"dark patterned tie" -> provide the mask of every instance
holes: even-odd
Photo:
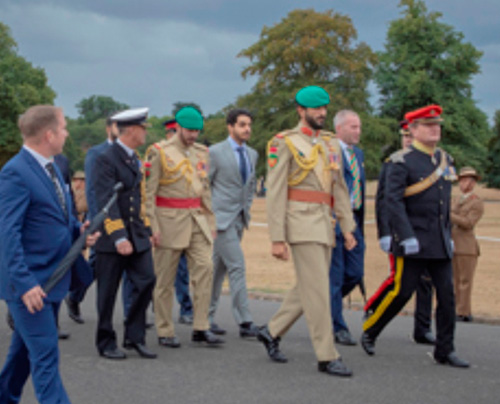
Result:
[[[239,169],[243,183],[244,184],[245,184],[247,179],[248,173],[246,161],[244,154],[244,150],[243,146],[240,146],[236,148],[239,155]]]
[[[57,177],[53,163],[49,162],[45,166],[50,175],[50,177],[55,187],[55,190],[61,206],[63,211],[66,218],[68,217],[68,213],[63,192],[62,187]]]

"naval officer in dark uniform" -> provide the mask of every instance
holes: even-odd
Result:
[[[469,367],[468,363],[458,357],[454,351],[454,337],[455,323],[451,260],[453,255],[453,244],[451,238],[450,205],[452,181],[457,179],[452,158],[444,151],[436,147],[441,137],[441,106],[431,105],[408,113],[404,116],[409,122],[410,133],[415,137],[411,147],[393,154],[388,169],[386,188],[387,206],[392,239],[392,249],[395,259],[396,270],[394,286],[374,312],[364,321],[361,342],[365,351],[370,355],[375,354],[375,340],[385,327],[399,312],[411,297],[424,270],[428,271],[435,289],[438,303],[436,314],[437,339],[434,351],[434,359],[439,363],[459,367]]]
[[[94,184],[98,212],[102,209],[111,196],[114,185],[121,181],[124,186],[103,225],[103,236],[96,245],[96,267],[98,318],[98,325],[96,343],[100,355],[109,359],[126,359],[125,353],[117,348],[116,337],[112,323],[113,311],[120,280],[124,270],[134,286],[129,310],[125,323],[124,341],[123,346],[127,349],[135,349],[143,358],[155,358],[156,354],[152,353],[145,345],[146,310],[151,300],[155,279],[153,268],[150,237],[152,233],[142,207],[144,184],[141,164],[135,149],[145,143],[147,108],[139,108],[121,112],[111,117],[118,124],[119,134],[118,139],[96,158]]]

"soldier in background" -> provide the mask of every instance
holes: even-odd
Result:
[[[76,171],[72,177],[72,181],[71,186],[73,191],[74,199],[75,206],[79,221],[82,223],[86,216],[88,211],[88,207],[85,194],[85,173],[82,170]]]
[[[318,364],[318,371],[332,375],[348,377],[353,374],[345,365],[335,347],[331,322],[329,283],[329,265],[333,246],[335,242],[334,223],[332,216],[332,208],[344,234],[346,249],[351,250],[356,244],[353,234],[355,227],[349,196],[342,173],[341,147],[333,134],[322,130],[330,98],[322,87],[311,86],[300,89],[295,98],[300,119],[298,127],[278,134],[268,143],[268,188],[266,201],[270,236],[272,243],[272,256],[287,261],[292,254],[297,279],[296,283],[286,296],[280,308],[267,325],[260,328],[258,338],[264,345],[271,360],[282,363],[288,360],[279,348],[280,339],[301,315],[305,315]]]
[[[454,284],[456,300],[456,308],[457,320],[466,322],[470,322],[473,320],[471,312],[471,295],[474,275],[480,253],[479,245],[475,237],[474,228],[484,213],[484,205],[481,199],[473,192],[476,184],[480,178],[475,169],[471,167],[463,167],[460,171],[458,178],[459,186],[461,194],[452,200],[451,216],[452,228],[452,238],[454,242],[453,271]]]

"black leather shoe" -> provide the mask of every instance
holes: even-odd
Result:
[[[70,338],[70,333],[68,332],[62,331],[62,330],[58,328],[58,339],[61,340],[66,340]]]
[[[194,330],[192,334],[192,341],[195,342],[205,343],[210,346],[216,346],[224,343],[224,340],[221,339],[217,337],[210,331],[206,330],[202,331],[198,330]]]
[[[225,335],[227,331],[219,327],[216,323],[212,323],[210,326],[210,332],[217,335]]]
[[[154,353],[149,350],[145,345],[146,344],[131,342],[133,341],[126,340],[123,345],[124,348],[127,349],[131,350],[132,349],[136,350],[139,355],[144,358],[151,359],[157,358],[157,354]]]
[[[434,357],[437,363],[445,365],[449,365],[453,367],[463,368],[467,368],[471,365],[466,361],[461,359],[457,356],[455,352],[450,352],[447,356],[443,357],[439,357],[435,356]]]
[[[192,325],[193,323],[193,315],[191,314],[187,314],[189,315],[180,315],[178,321],[181,324]]]
[[[182,345],[181,344],[179,340],[176,336],[172,336],[174,337],[159,337],[158,339],[159,345],[163,346],[164,347],[174,348],[178,348]]]
[[[349,331],[345,329],[344,329],[337,332],[335,332],[335,342],[339,344],[349,346],[353,346],[357,345],[357,343],[353,338]]]
[[[326,373],[330,375],[345,377],[351,377],[353,373],[350,369],[347,368],[340,357],[333,361],[328,361],[318,362],[318,370],[321,372]]]
[[[416,337],[418,336],[414,336],[414,341],[419,344],[431,345],[435,345],[436,341],[436,339],[432,333],[433,332],[428,331],[422,336]]]
[[[375,340],[370,337],[366,332],[363,332],[362,336],[361,337],[361,344],[363,348],[368,355],[374,355],[375,353]]]
[[[271,360],[280,363],[285,363],[289,361],[284,354],[280,351],[279,347],[280,337],[274,338],[272,337],[266,324],[265,326],[258,328],[258,332],[257,339],[264,344],[264,345]]]
[[[126,359],[126,354],[122,351],[116,348],[112,349],[106,349],[100,352],[99,351],[100,357],[101,356],[107,359],[120,360]]]
[[[79,305],[79,303],[72,300],[71,300],[68,295],[64,300],[66,304],[68,312],[69,317],[74,321],[79,324],[83,324],[84,322],[83,318],[81,317],[81,313]]]
[[[239,333],[241,338],[248,338],[257,337],[259,332],[258,326],[254,326],[256,325],[252,323],[248,323],[240,325],[240,329]]]
[[[471,322],[473,321],[473,317],[470,315],[457,315],[456,318],[457,321],[466,322]]]

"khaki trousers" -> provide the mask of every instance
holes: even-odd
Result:
[[[454,286],[456,305],[456,315],[467,316],[471,315],[471,296],[473,283],[473,279],[477,263],[477,256],[469,255],[454,255],[452,260],[453,270]]]
[[[156,278],[156,284],[153,292],[155,316],[155,325],[159,337],[175,337],[175,329],[172,317],[173,307],[174,284],[180,257],[183,251],[185,252],[192,291],[193,309],[194,314],[193,323],[193,330],[209,330],[208,311],[210,302],[212,282],[212,262],[211,255],[212,247],[197,224],[194,224],[189,246],[185,249],[156,248],[153,255]]]
[[[329,361],[337,359],[339,355],[334,345],[331,316],[329,285],[329,266],[332,250],[330,246],[317,243],[303,243],[290,245],[295,268],[297,281],[293,288],[289,291],[277,313],[273,316],[268,325],[272,337],[280,337],[284,335],[300,316],[304,314],[306,319],[312,344],[318,361]]]

